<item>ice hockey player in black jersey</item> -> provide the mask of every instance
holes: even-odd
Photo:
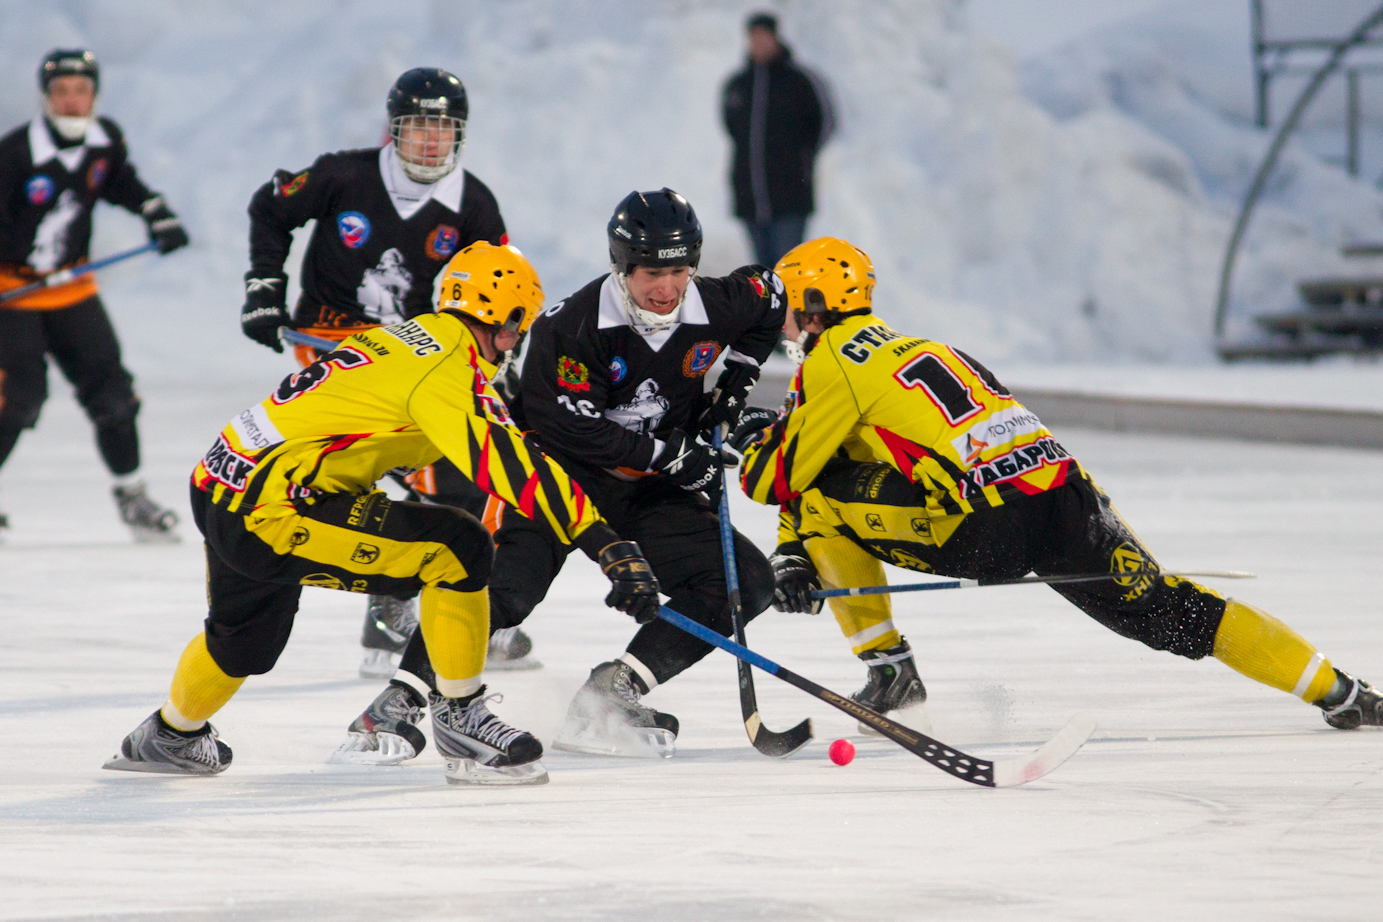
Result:
[[[240,321],[248,338],[281,352],[279,328],[286,325],[324,339],[339,341],[356,332],[431,312],[434,277],[455,253],[480,240],[499,246],[508,240],[496,198],[480,180],[460,166],[469,106],[465,89],[458,77],[437,68],[413,68],[400,76],[386,98],[391,142],[379,148],[325,154],[301,172],[280,171],[251,198],[250,269],[245,276],[246,298]],[[389,677],[417,624],[417,603],[373,595],[367,606],[362,637],[361,677]],[[444,459],[413,477],[412,486],[421,496],[456,505],[482,518],[488,498]],[[301,265],[301,295],[291,315],[286,302],[287,277],[284,270],[294,230],[315,219],[317,223]],[[524,642],[512,632],[499,635],[490,653],[491,669],[511,664],[514,647]],[[297,358],[304,367],[319,357],[309,347],[297,347]],[[515,662],[521,668],[535,661]]]
[[[541,442],[587,492],[619,533],[643,546],[673,609],[728,635],[732,630],[715,506],[723,459],[698,437],[723,423],[735,424],[763,363],[777,343],[785,312],[781,285],[770,269],[746,266],[721,279],[696,276],[702,243],[701,227],[687,199],[666,188],[656,192],[632,193],[619,204],[608,226],[611,271],[545,312],[534,325],[521,383],[523,411]],[[676,718],[640,704],[641,697],[703,658],[711,647],[660,620],[642,626],[620,658],[597,665],[574,699],[554,746],[567,750],[611,754],[671,756],[678,727]],[[737,533],[736,552],[745,617],[751,619],[769,606],[773,590],[771,570],[761,552]],[[546,586],[554,575],[541,558],[529,564],[529,581]],[[726,362],[711,396],[705,393],[704,377],[722,354]]]
[[[164,255],[188,244],[188,236],[161,196],[144,186],[129,159],[122,132],[113,120],[95,114],[100,76],[98,63],[90,51],[57,49],[43,58],[38,73],[43,112],[0,138],[0,291],[18,288],[49,274],[88,261],[93,209],[100,199],[142,216],[152,241]],[[93,274],[0,304],[0,466],[7,459],[23,430],[35,426],[47,395],[46,356],[52,355],[95,427],[100,454],[115,479],[113,493],[120,515],[138,540],[176,540],[176,514],[151,501],[137,473],[140,461],[136,416],[140,405],[130,373],[122,366],[117,337],[101,301]],[[0,534],[8,523],[0,513]]]

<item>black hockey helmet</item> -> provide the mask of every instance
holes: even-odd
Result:
[[[99,92],[100,72],[99,65],[93,53],[85,49],[53,49],[42,59],[38,72],[38,80],[41,91],[46,95],[52,80],[62,76],[84,76],[93,80],[93,89]]]
[[[679,193],[665,187],[657,192],[632,192],[619,203],[607,227],[611,262],[617,274],[626,275],[636,266],[654,267],[698,266],[703,240],[702,228],[690,203]]]
[[[456,76],[439,68],[414,68],[404,73],[398,78],[388,94],[387,109],[391,120],[403,116],[438,116],[454,118],[464,123],[468,117],[468,98],[463,84]]]

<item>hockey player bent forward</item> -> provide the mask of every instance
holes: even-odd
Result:
[[[1383,695],[1337,668],[1290,627],[1260,610],[1174,575],[1159,575],[1156,562],[1088,475],[1032,413],[1019,404],[986,368],[956,348],[896,332],[871,313],[872,265],[867,255],[844,241],[822,237],[791,250],[776,267],[808,353],[798,372],[788,414],[768,429],[746,418],[731,441],[745,452],[741,482],[752,499],[792,509],[799,542],[782,545],[774,556],[777,607],[798,611],[818,610],[811,589],[883,584],[882,562],[951,577],[990,579],[1110,572],[1117,578],[1052,587],[1096,620],[1125,637],[1195,660],[1211,654],[1238,672],[1321,707],[1328,725],[1343,729],[1383,724]],[[830,599],[841,629],[871,669],[870,681],[855,699],[882,712],[925,696],[909,648],[892,625],[887,595]]]
[[[232,697],[247,676],[269,672],[286,643],[303,585],[405,596],[421,591],[421,628],[437,679],[430,701],[435,741],[454,783],[542,783],[541,743],[489,713],[480,678],[487,648],[489,609],[486,585],[493,553],[490,535],[474,517],[454,508],[393,501],[372,487],[388,469],[425,466],[445,455],[475,483],[597,559],[615,586],[606,602],[647,621],[657,608],[657,582],[635,543],[620,541],[562,469],[525,443],[489,383],[500,354],[512,349],[542,304],[541,290],[531,266],[512,248],[476,243],[450,261],[441,288],[439,312],[352,336],[308,368],[289,376],[269,398],[234,418],[193,472],[193,517],[206,539],[210,609],[205,630],[188,644],[177,667],[168,701],[129,735],[106,768],[190,774],[216,773],[230,765],[231,751],[206,721]]]

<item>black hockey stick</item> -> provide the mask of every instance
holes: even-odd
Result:
[[[751,744],[762,754],[772,757],[784,757],[798,750],[812,739],[813,733],[810,717],[785,732],[772,731],[763,725],[759,716],[751,669],[745,660],[737,660],[740,702],[745,726]],[[743,647],[746,643],[744,621],[729,506],[729,479],[722,467],[719,509],[719,524],[731,616],[736,641]],[[712,447],[717,453],[721,451],[723,436],[721,427],[716,426],[712,436]]]
[[[1247,571],[1228,570],[1224,571],[1179,571],[1141,570],[1045,577],[1036,576],[1002,580],[985,580],[965,579],[937,580],[922,583],[814,590],[810,596],[816,600],[836,597],[890,594],[919,591],[942,590],[1035,584],[1055,585],[1059,584],[1130,578],[1146,575],[1152,576],[1167,575],[1235,579],[1255,579],[1257,574]]]
[[[48,288],[66,284],[79,277],[157,248],[157,242],[151,242],[105,258],[67,269],[55,271],[32,283],[0,293],[0,303],[4,303]]]
[[[780,666],[772,661],[665,606],[660,606],[659,618],[727,651],[744,663],[751,664],[854,717],[941,770],[970,783],[987,787],[1012,787],[1041,778],[1063,763],[1084,744],[1096,727],[1095,721],[1086,715],[1076,715],[1053,737],[1033,753],[1026,756],[991,761],[976,758],[889,719]]]

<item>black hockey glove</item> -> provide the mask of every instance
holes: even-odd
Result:
[[[711,500],[713,507],[718,505],[722,482],[721,467],[738,463],[727,453],[719,453],[680,430],[673,430],[665,439],[664,447],[652,462],[653,469],[666,475],[675,484],[690,492],[705,492]]]
[[[807,554],[801,542],[787,542],[780,545],[771,557],[770,562],[774,577],[774,598],[772,605],[778,611],[817,614],[822,610],[822,600],[812,598],[811,592],[822,588],[817,570]]]
[[[253,270],[245,275],[246,299],[241,315],[242,330],[247,337],[280,353],[284,351],[278,333],[279,327],[291,324],[291,318],[286,307],[287,278],[282,272],[260,277]]]
[[[704,437],[709,443],[713,429],[723,424],[734,430],[746,406],[747,396],[759,377],[760,371],[758,367],[735,361],[727,361],[712,393],[711,404],[701,416],[699,422]]]
[[[760,441],[764,430],[772,426],[778,419],[778,413],[767,409],[754,407],[745,410],[729,440],[729,446],[742,455],[749,446]]]
[[[605,600],[607,605],[629,614],[641,625],[654,620],[660,606],[659,593],[660,586],[639,546],[634,541],[618,541],[603,548],[599,554],[598,563],[611,582],[612,588]]]
[[[159,254],[164,255],[188,245],[190,241],[177,216],[169,209],[161,196],[154,196],[141,203],[141,213],[147,227],[150,241],[156,243]]]

